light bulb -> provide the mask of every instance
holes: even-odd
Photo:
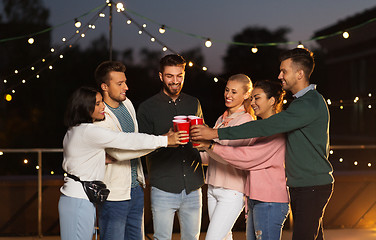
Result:
[[[210,39],[207,39],[205,43],[205,46],[208,48],[212,46],[212,43]]]
[[[342,35],[343,37],[345,39],[349,38],[349,34],[346,30],[345,33],[344,31]]]
[[[297,48],[304,48],[304,46],[299,40],[299,45],[298,43]]]
[[[159,28],[159,32],[162,34],[164,34],[166,30],[165,29],[165,25],[163,25]]]
[[[29,38],[28,41],[29,44],[33,44],[34,42],[34,38]]]
[[[167,47],[165,45],[162,49],[163,51],[167,51]]]
[[[189,67],[192,67],[194,65],[192,61],[191,60],[188,64]]]
[[[207,71],[207,67],[203,66],[205,67],[202,67],[203,72],[204,71]]]
[[[214,82],[218,82],[220,80],[216,77],[214,77]]]
[[[77,20],[79,19],[75,19],[75,26],[76,28],[80,28],[81,26],[81,22],[79,21]]]
[[[117,10],[120,11],[124,11],[124,7],[123,3],[120,2],[116,4]]]
[[[252,53],[257,53],[258,52],[258,48],[255,46],[251,49]]]
[[[12,96],[10,94],[6,94],[5,96],[5,100],[9,102],[10,101],[12,100]]]

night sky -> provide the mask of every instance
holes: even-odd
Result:
[[[334,24],[341,20],[376,6],[375,0],[333,0],[299,1],[295,0],[283,1],[261,1],[239,0],[232,1],[224,0],[195,0],[187,1],[165,0],[158,1],[142,0],[131,0],[129,1],[119,1],[124,3],[130,15],[140,24],[147,23],[146,29],[152,33],[169,47],[178,52],[194,48],[200,46],[206,60],[205,64],[211,72],[217,73],[221,71],[223,57],[230,41],[235,34],[239,33],[245,28],[251,26],[265,27],[272,31],[280,27],[288,27],[292,30],[288,36],[289,40],[295,42],[309,40],[316,31]],[[52,35],[55,46],[61,43],[61,38],[71,36],[75,30],[73,19],[105,3],[105,0],[43,0],[45,6],[50,9],[49,23],[53,26],[72,20],[72,23],[68,23],[53,30]],[[137,53],[141,48],[162,49],[160,45],[151,42],[149,37],[144,34],[139,35],[137,27],[133,24],[127,25],[125,16],[114,11],[113,24],[113,39],[114,49],[121,50],[132,48]],[[85,46],[101,34],[108,34],[108,7],[104,12],[107,18],[101,18],[96,21],[96,29],[87,33],[85,38],[78,43]],[[205,40],[198,37],[194,37],[174,31],[168,31],[162,35],[157,32],[159,26],[157,22],[178,30],[211,39],[213,43],[212,48],[206,48],[204,44]],[[79,19],[84,23],[88,22],[94,13]],[[307,42],[306,47],[314,46],[315,42]],[[141,15],[145,18],[135,15],[132,11]],[[152,19],[154,23],[146,19]]]

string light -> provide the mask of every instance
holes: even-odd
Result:
[[[165,29],[165,25],[163,25],[159,28],[159,32],[162,34],[164,34],[166,30]]]
[[[28,164],[28,159],[25,159],[23,160],[24,164]]]
[[[349,37],[349,33],[346,31],[344,31],[342,35],[344,39],[348,39]]]
[[[340,162],[342,163],[343,162],[343,158],[340,158],[339,161]]]
[[[214,82],[218,82],[220,80],[216,77],[214,77]]]
[[[327,99],[328,106],[329,105],[333,104],[332,103],[330,99]]]
[[[27,82],[26,81],[24,78],[22,81],[23,84]]]
[[[34,42],[34,38],[29,38],[28,41],[29,44],[33,44]]]
[[[50,174],[53,175],[54,175],[54,171],[51,171]]]
[[[9,102],[10,101],[12,100],[12,95],[8,94],[6,94],[4,98],[5,98],[5,100]]]
[[[81,23],[76,17],[75,19],[75,24],[74,24],[76,28],[80,28],[81,27]]]
[[[205,42],[205,46],[208,48],[212,46],[212,43],[210,39],[208,38]]]
[[[17,73],[18,75],[18,70],[17,69],[14,71],[16,75]]]
[[[105,14],[104,13],[100,13],[99,16],[99,17],[104,18],[105,16]]]
[[[38,171],[40,167],[37,165],[36,168]]]
[[[207,67],[203,66],[202,69],[203,71],[207,71],[208,70]]]
[[[50,51],[53,52],[56,50],[53,48],[52,47]]]
[[[139,30],[138,33],[140,35],[143,33],[142,30]]]
[[[372,165],[370,162],[366,165],[369,167],[373,166]]]
[[[166,46],[165,45],[162,49],[164,52],[168,50]]]
[[[287,104],[287,100],[285,98],[283,101],[283,104]]]
[[[7,83],[7,80],[5,78],[3,82],[6,83]]]
[[[63,55],[61,53],[59,57],[60,57],[61,60],[63,57]]]
[[[341,110],[345,108],[341,105],[340,108]]]
[[[254,54],[258,52],[258,49],[255,45],[254,47],[252,47],[251,51],[253,52],[251,53],[255,53]]]
[[[129,18],[127,21],[127,24],[131,24],[132,22]]]
[[[370,93],[369,92],[368,97],[372,97],[372,94]]]
[[[153,42],[155,42],[155,38],[153,36],[150,40]]]
[[[191,60],[188,64],[189,67],[192,67],[194,65],[192,61]]]
[[[51,66],[50,64],[49,69],[52,70],[53,68],[52,64]]]
[[[297,46],[297,48],[304,48],[304,46],[300,40],[299,43]]]
[[[65,36],[64,38],[63,36],[62,41],[65,42],[66,40]]]
[[[4,154],[2,153],[4,152],[0,151],[0,156]]]
[[[372,108],[371,104],[367,106],[369,107],[367,108],[371,109]]]
[[[332,150],[330,150],[329,153],[332,154],[335,152]]]
[[[356,167],[358,165],[358,161],[354,161],[354,163],[353,163]]]
[[[31,67],[31,70],[34,71],[35,69],[35,67]]]
[[[143,28],[147,28],[145,27],[148,25],[144,24],[142,26]]]
[[[36,78],[40,78],[40,75],[36,75]]]
[[[354,99],[354,103],[357,103],[359,101],[359,97],[357,97]]]
[[[85,36],[84,32],[83,34],[82,32],[81,37],[84,38]]]
[[[123,3],[120,2],[116,4],[117,10],[117,12],[120,12],[125,10]]]

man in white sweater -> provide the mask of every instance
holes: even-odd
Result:
[[[107,200],[100,209],[99,220],[100,240],[115,240],[130,239],[137,240],[144,239],[143,217],[144,211],[144,196],[143,187],[145,187],[145,181],[140,157],[152,151],[153,150],[135,151],[129,150],[129,151],[110,149],[106,149],[107,154],[119,161],[109,164],[107,163],[104,181],[110,190],[110,194]],[[138,126],[135,112],[132,102],[125,96],[128,89],[126,82],[125,67],[121,62],[107,61],[100,64],[95,71],[95,79],[102,92],[105,105],[105,120],[97,123],[99,125],[116,131],[131,132],[138,132]]]

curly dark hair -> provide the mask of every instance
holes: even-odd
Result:
[[[259,80],[261,81],[257,81],[254,85],[254,89],[259,88],[263,90],[268,98],[269,100],[272,96],[273,97],[275,98],[275,102],[273,108],[275,109],[276,113],[281,112],[283,108],[283,100],[286,92],[282,89],[282,86],[280,82],[267,80]]]

